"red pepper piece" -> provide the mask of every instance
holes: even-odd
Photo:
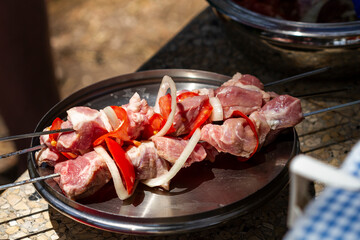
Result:
[[[93,146],[96,146],[102,144],[105,139],[106,138],[110,137],[119,139],[123,141],[129,141],[130,139],[128,135],[128,131],[129,121],[126,111],[122,107],[116,106],[111,106],[118,118],[119,119],[123,122],[121,123],[120,123],[119,127],[113,131],[103,135],[95,140],[93,143]]]
[[[239,161],[246,161],[252,157],[256,152],[258,148],[259,144],[259,140],[256,128],[252,120],[248,118],[245,114],[237,110],[233,112],[232,117],[235,117],[240,116],[244,118],[246,120],[250,127],[253,132],[256,139],[256,145],[253,151],[250,155],[249,158],[239,157],[238,158]]]
[[[159,114],[158,113],[154,113],[149,120],[149,124],[145,126],[145,129],[143,130],[142,137],[144,139],[148,139],[159,131],[160,131],[163,125],[164,120],[163,117]]]
[[[142,135],[142,139],[148,139],[152,136],[158,133],[166,123],[166,119],[163,118],[161,114],[155,113],[154,113],[149,120],[149,124],[145,126],[145,128],[143,131]],[[176,130],[172,125],[166,134],[171,134],[171,133],[176,131]]]
[[[74,159],[78,157],[78,155],[74,153],[70,152],[61,152],[62,155],[68,159]]]
[[[58,117],[54,119],[50,128],[50,131],[54,130],[58,130],[61,129],[61,125],[64,121],[62,120]],[[56,142],[58,138],[59,134],[60,133],[52,133],[54,134],[49,134],[49,138],[52,146],[56,146]]]
[[[123,181],[125,184],[128,193],[130,194],[132,193],[135,181],[135,171],[133,166],[129,159],[126,157],[126,153],[125,152],[122,148],[120,144],[119,144],[114,140],[110,138],[105,138],[105,141],[108,149],[112,157],[120,171]]]
[[[160,113],[162,118],[161,127],[159,130],[165,125],[169,115],[172,109],[171,108],[171,95],[169,94],[166,95],[161,97],[159,100]],[[172,124],[167,133],[165,134],[169,134],[175,132],[176,130]]]
[[[211,115],[213,107],[212,106],[210,103],[209,99],[207,99],[201,109],[200,112],[195,120],[194,125],[192,129],[188,135],[184,137],[185,140],[189,139],[192,136],[196,129],[201,127]]]
[[[160,112],[164,119],[167,119],[171,111],[171,96],[172,95],[168,94],[164,96],[162,96],[159,100],[159,102]]]
[[[178,95],[176,99],[177,102],[180,102],[189,97],[199,96],[199,94],[193,92],[187,91],[189,92],[184,92]]]

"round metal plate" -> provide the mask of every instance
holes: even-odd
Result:
[[[104,187],[95,197],[76,202],[65,197],[52,179],[34,184],[39,193],[56,209],[67,216],[87,225],[106,230],[130,234],[171,234],[197,230],[217,225],[238,216],[245,214],[258,207],[275,195],[288,183],[288,161],[299,152],[298,138],[294,129],[287,129],[273,143],[265,147],[250,160],[246,162],[240,162],[230,155],[224,154],[219,156],[214,163],[207,161],[195,163],[189,168],[182,169],[172,181],[170,192],[157,189],[152,189],[140,184],[132,197],[124,201],[119,200],[115,195],[111,182]],[[130,97],[137,92],[153,106],[161,80],[164,75],[170,75],[176,83],[178,89],[215,88],[230,77],[214,73],[194,70],[170,69],[172,70],[155,70],[134,73],[117,77],[94,84],[75,93],[56,105],[45,115],[37,126],[36,131],[40,131],[50,124],[56,116],[65,117],[68,109],[74,106],[81,105],[99,109],[109,105],[121,105],[127,103]],[[43,176],[53,172],[51,168],[42,168],[36,167],[33,153],[28,160],[29,173],[31,177]],[[32,146],[39,144],[38,139],[32,139]]]

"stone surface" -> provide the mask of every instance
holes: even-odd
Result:
[[[8,190],[0,195],[1,212],[5,219],[0,222],[0,239],[13,238],[20,236],[31,239],[88,239],[89,237],[97,239],[227,239],[281,239],[287,230],[286,223],[288,200],[288,186],[284,189],[272,200],[254,211],[213,228],[186,234],[157,237],[122,235],[103,231],[83,225],[66,217],[49,206],[44,199],[30,198],[27,193],[34,193],[34,188],[30,184]],[[238,71],[244,73],[251,73],[258,76],[264,83],[287,77],[289,73],[272,71],[271,64],[265,66],[248,60],[246,55],[231,46],[223,35],[216,18],[209,9],[206,9],[167,44],[138,69],[143,70],[161,68],[189,68],[205,70],[231,75]],[[301,151],[307,155],[312,156],[332,165],[339,166],[360,136],[359,127],[359,105],[353,107],[308,117],[296,127],[299,137]],[[358,80],[355,76],[341,81],[334,79],[309,78],[275,87],[270,89],[280,93],[288,93],[294,95],[343,88],[345,84],[352,91],[344,91],[334,94],[314,96],[301,99],[304,112],[308,112],[342,103],[348,102],[358,97]],[[13,207],[23,203],[30,208],[32,200],[36,203],[36,211],[25,211],[26,207],[20,205],[22,210],[18,211]],[[315,183],[315,194],[321,194],[323,186],[319,183]],[[12,232],[17,226],[19,230],[27,228],[23,232],[17,233]],[[22,178],[28,178],[28,173],[24,173]],[[32,223],[30,227],[24,224],[29,221]],[[12,195],[16,195],[22,199],[20,200]]]
[[[50,38],[53,54],[57,83],[62,99],[78,90],[94,83],[118,75],[133,72],[138,68],[189,22],[195,16],[207,6],[206,1],[169,0],[165,1],[159,0],[111,0],[107,1],[99,0],[86,1],[82,0],[75,1],[71,0],[46,0],[49,18]],[[15,157],[11,157],[0,160],[0,184],[5,184],[17,178],[16,164],[19,160]],[[17,150],[12,142],[0,142],[0,153],[12,152]],[[0,115],[0,136],[8,136],[8,131]]]

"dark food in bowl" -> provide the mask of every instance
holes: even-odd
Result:
[[[279,0],[232,0],[237,4],[252,11],[271,17],[294,21],[309,22],[324,23],[339,22],[356,21],[356,15],[353,4],[351,0],[285,0],[287,1]]]
[[[257,9],[263,10],[266,9],[276,15],[276,17],[267,16],[251,10],[240,5],[238,0],[207,0],[212,8],[219,21],[225,35],[234,47],[255,63],[265,66],[275,71],[285,71],[290,74],[294,74],[303,72],[322,67],[332,67],[331,71],[321,76],[323,78],[334,78],[348,76],[356,74],[360,72],[358,65],[360,61],[360,21],[333,22],[319,23],[314,22],[290,21],[279,17],[282,13],[285,19],[286,15],[293,18],[297,15],[286,8],[293,6],[287,1],[279,1],[277,5],[264,7],[267,5],[258,5]],[[323,13],[327,8],[324,7],[318,14],[322,17]],[[260,0],[252,1],[259,4]],[[277,0],[271,0],[276,4]],[[329,5],[333,1],[327,1]],[[340,7],[335,10],[341,11]]]

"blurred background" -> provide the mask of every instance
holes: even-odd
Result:
[[[59,90],[60,100],[81,88],[111,77],[135,71],[164,45],[192,19],[208,6],[205,0],[189,1],[185,0],[109,0],[45,0],[46,10],[48,17],[48,23],[50,42],[54,68],[56,85]],[[15,157],[0,159],[0,185],[14,181],[19,175],[18,167],[19,159]],[[0,142],[0,154],[18,150],[13,142]],[[9,131],[4,121],[4,117],[0,115],[0,136],[9,136]],[[19,5],[22,1],[17,1]]]

